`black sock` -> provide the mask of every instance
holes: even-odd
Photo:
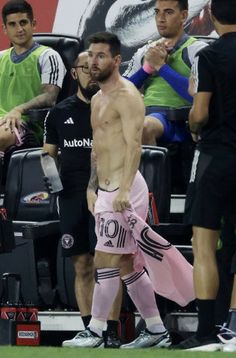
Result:
[[[86,329],[89,324],[92,316],[90,315],[86,315],[88,316],[81,316],[81,317],[83,321],[84,326]]]
[[[230,309],[229,311],[228,318],[227,322],[226,327],[235,332],[236,332],[236,309]]]
[[[108,335],[110,333],[115,333],[117,336],[118,332],[118,329],[119,321],[113,320],[108,320],[107,323],[107,331]]]
[[[198,322],[197,337],[200,338],[200,339],[210,335],[215,331],[215,300],[203,300],[197,299],[198,315]]]

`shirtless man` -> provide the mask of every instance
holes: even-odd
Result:
[[[103,344],[102,332],[106,330],[106,321],[112,305],[118,291],[121,278],[126,285],[130,296],[146,323],[146,330],[135,341],[121,348],[137,348],[155,346],[170,346],[170,339],[161,319],[156,305],[154,293],[150,279],[144,270],[138,271],[133,269],[133,254],[137,252],[137,245],[130,233],[127,222],[124,218],[123,213],[126,209],[132,208],[145,221],[148,207],[148,190],[145,182],[138,170],[141,153],[141,141],[144,118],[144,105],[140,94],[133,84],[120,76],[119,71],[121,60],[119,39],[111,33],[105,32],[92,35],[89,40],[88,61],[92,77],[98,82],[101,89],[92,99],[91,105],[92,109],[91,119],[93,131],[93,142],[91,170],[91,175],[87,191],[88,206],[90,211],[95,215],[97,236],[98,240],[95,254],[96,282],[93,295],[92,316],[88,329],[76,335],[77,347],[97,347]]]
[[[85,51],[79,53],[74,62],[71,71],[72,78],[77,81],[78,88],[76,93],[57,104],[48,114],[45,120],[44,127],[44,145],[43,150],[47,152],[57,161],[59,147],[61,152],[60,163],[60,174],[63,186],[63,191],[59,193],[58,202],[60,218],[61,238],[61,252],[63,257],[70,257],[73,262],[75,274],[75,293],[82,320],[86,328],[91,318],[91,313],[92,295],[94,284],[94,276],[93,257],[96,240],[94,229],[94,219],[87,207],[86,191],[90,175],[90,161],[92,137],[92,130],[90,122],[90,101],[92,96],[97,92],[99,88],[95,82],[91,80],[88,65],[88,53]],[[108,327],[105,342],[106,347],[111,348],[115,348],[120,346],[120,340],[118,336],[118,327],[120,312],[120,308],[122,301],[122,290],[120,290],[108,320]],[[81,143],[81,145],[68,146],[68,142],[74,142]],[[73,347],[74,339],[69,339],[66,344]],[[73,125],[68,125],[68,117],[70,120]]]

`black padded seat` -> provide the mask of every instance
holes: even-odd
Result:
[[[57,244],[60,237],[59,222],[56,204],[56,196],[48,194],[45,188],[43,178],[43,174],[40,163],[41,148],[16,151],[12,154],[7,175],[5,195],[3,204],[7,211],[8,217],[13,222],[13,226],[16,246],[12,253],[6,254],[1,254],[0,265],[0,274],[7,272],[17,272],[22,277],[22,294],[25,301],[31,301],[37,305],[50,306],[54,303],[56,282],[55,273]],[[1,290],[1,281],[0,283],[0,292]]]
[[[149,191],[153,193],[157,209],[160,222],[168,222],[170,215],[170,202],[171,194],[170,171],[170,166],[168,153],[168,149],[163,147],[153,146],[142,146],[142,152],[141,159],[139,169],[146,181]]]
[[[33,37],[35,41],[43,45],[48,46],[52,48],[58,52],[61,56],[67,71],[66,75],[64,79],[62,89],[58,97],[58,102],[67,97],[75,92],[77,88],[76,81],[73,80],[70,74],[70,70],[77,55],[79,53],[84,50],[84,45],[83,41],[79,38],[75,36],[65,34],[43,33],[34,33]]]
[[[43,45],[48,46],[52,48],[58,52],[61,56],[67,71],[67,72],[64,78],[62,88],[58,96],[57,103],[64,99],[73,94],[77,91],[77,82],[71,77],[70,70],[74,61],[79,53],[84,50],[84,45],[83,40],[75,36],[65,34],[47,33],[34,33],[33,37],[36,42]],[[49,108],[44,108],[40,109],[34,109],[29,111],[30,121],[39,123],[43,125],[44,120]]]

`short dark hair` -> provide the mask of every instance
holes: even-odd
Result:
[[[180,9],[181,10],[188,10],[188,0],[173,0],[171,1],[175,1],[177,2]],[[161,1],[168,1],[166,0],[158,0]]]
[[[110,48],[110,51],[113,57],[120,54],[121,50],[121,43],[119,39],[115,34],[108,32],[98,32],[89,36],[88,40],[87,40],[89,45],[93,43],[98,44],[96,43],[101,43],[108,44]]]
[[[26,13],[31,22],[33,19],[34,18],[32,6],[26,1],[22,0],[10,0],[3,6],[2,11],[2,15],[3,23],[6,24],[7,18],[8,15],[16,13]]]
[[[180,8],[180,10],[188,10],[188,0],[177,0],[178,4]]]
[[[235,0],[212,0],[211,5],[211,12],[214,17],[222,24],[228,25],[232,25],[236,24],[236,7]]]
[[[75,56],[73,63],[72,61],[72,66],[71,66],[72,68],[76,66],[77,66],[80,61],[80,55],[87,53],[88,53],[88,50],[84,50],[79,52],[76,54],[76,58]]]

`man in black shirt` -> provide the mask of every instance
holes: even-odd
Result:
[[[87,327],[90,320],[92,297],[94,282],[94,278],[93,255],[96,242],[96,238],[94,230],[94,219],[88,210],[86,195],[86,191],[90,175],[90,161],[92,142],[92,131],[90,123],[90,101],[92,96],[97,92],[99,88],[96,82],[92,81],[89,72],[87,61],[88,56],[86,51],[77,56],[77,58],[71,71],[72,76],[78,83],[78,89],[77,93],[56,105],[48,114],[45,121],[44,138],[44,145],[43,150],[47,152],[56,160],[59,147],[62,154],[60,158],[61,168],[60,174],[63,186],[63,190],[59,195],[59,205],[60,223],[62,235],[61,242],[63,256],[71,257],[73,261],[76,275],[75,280],[75,291],[78,304],[85,327]],[[108,323],[108,331],[118,323],[121,297],[118,297],[113,312],[112,316],[115,320],[110,320],[110,328]]]
[[[193,226],[194,282],[197,300],[199,321],[196,335],[178,345],[177,348],[196,350],[219,350],[219,343],[216,336],[215,323],[215,303],[219,285],[219,279],[216,261],[216,250],[222,224],[222,218],[227,217],[235,226],[236,220],[236,84],[236,9],[234,0],[212,0],[211,5],[212,20],[220,38],[211,45],[201,50],[194,64],[191,87],[195,92],[193,105],[189,118],[190,131],[199,137],[192,168],[186,202],[186,222]],[[218,336],[223,343],[229,342],[234,345],[236,351],[236,312],[235,310],[230,323]],[[232,294],[232,302],[236,303],[236,284]],[[223,345],[223,350],[227,350],[227,345]]]

